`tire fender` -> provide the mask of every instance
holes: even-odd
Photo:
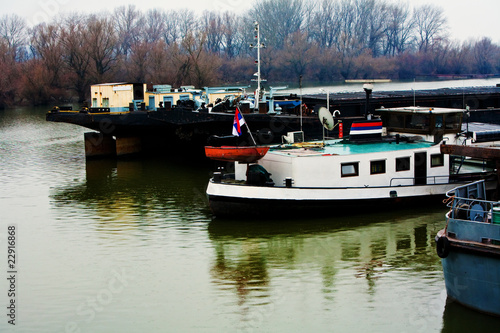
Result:
[[[436,241],[436,249],[437,255],[441,258],[446,258],[449,254],[450,248],[450,244],[449,239],[445,236],[440,236]]]

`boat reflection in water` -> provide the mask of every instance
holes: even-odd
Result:
[[[495,327],[500,327],[500,318],[482,313],[464,306],[453,301],[447,301],[445,307],[443,318],[443,327],[441,331],[443,333],[466,332],[484,332],[491,331]]]
[[[359,215],[355,219],[347,217],[307,220],[269,220],[259,221],[213,220],[208,227],[209,236],[214,245],[216,257],[211,270],[213,281],[223,293],[230,290],[236,294],[242,323],[248,323],[240,329],[257,326],[268,318],[282,320],[281,324],[286,326],[286,314],[296,312],[296,308],[311,307],[308,311],[331,311],[331,323],[335,329],[346,329],[356,322],[363,326],[372,323],[383,330],[399,328],[408,329],[407,325],[417,325],[438,326],[444,303],[445,294],[440,271],[440,262],[433,257],[434,247],[433,238],[443,214],[442,209],[434,207],[423,214],[417,210],[392,213]],[[403,322],[389,324],[386,317],[392,312],[407,318]],[[256,310],[255,305],[261,305],[261,311]]]
[[[142,159],[91,159],[86,161],[86,181],[65,186],[56,190],[52,197],[56,206],[64,206],[70,209],[82,208],[85,212],[95,214],[96,221],[109,228],[111,223],[116,223],[115,227],[119,228],[129,222],[133,224],[142,223],[146,220],[150,223],[163,223],[167,220],[186,223],[194,221],[205,223],[209,220],[209,212],[204,194],[204,183],[208,175],[208,170],[204,172],[203,166],[194,166],[183,163],[169,163],[165,159],[154,158]]]

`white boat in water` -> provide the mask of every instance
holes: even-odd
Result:
[[[370,207],[377,208],[389,205],[402,205],[410,202],[431,200],[437,197],[443,198],[446,192],[463,183],[466,173],[454,174],[449,155],[441,153],[439,142],[445,140],[455,144],[461,127],[462,110],[411,107],[394,109],[378,109],[382,117],[352,123],[349,139],[334,139],[313,143],[290,144],[273,147],[255,164],[235,162],[234,175],[218,171],[210,181],[206,191],[211,209],[216,216],[252,216],[318,214],[327,215],[358,212]],[[487,172],[480,172],[474,176],[484,177]],[[322,122],[332,123],[333,119],[326,119]]]

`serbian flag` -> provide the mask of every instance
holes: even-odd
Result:
[[[232,134],[235,136],[241,136],[242,134],[242,132],[241,128],[245,123],[245,121],[242,114],[241,113],[238,108],[236,108],[235,115],[233,123],[233,127]]]

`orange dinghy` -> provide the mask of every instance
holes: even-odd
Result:
[[[236,161],[244,163],[251,163],[255,162],[263,157],[268,151],[270,147],[246,146],[239,147],[237,146],[220,146],[222,147],[205,146],[205,153],[207,157],[214,160],[223,161],[227,161],[232,162]]]

